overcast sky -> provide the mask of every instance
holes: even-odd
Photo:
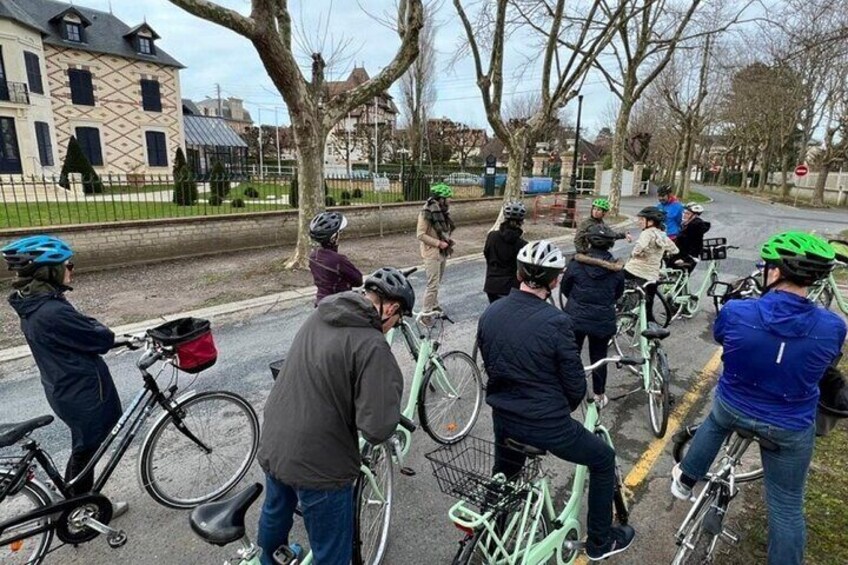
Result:
[[[215,95],[216,84],[220,84],[222,95],[242,98],[256,121],[261,110],[262,123],[273,124],[276,106],[281,125],[289,122],[283,101],[277,94],[253,46],[238,34],[189,15],[166,0],[111,0],[111,7],[115,15],[131,26],[145,20],[163,37],[157,44],[187,67],[181,73],[182,95],[196,100]],[[327,30],[324,52],[341,39],[350,41],[347,58],[330,71],[330,79],[344,79],[355,64],[364,65],[371,74],[390,61],[400,43],[396,33],[384,28],[352,0],[293,0],[289,3],[293,13],[294,26],[315,45],[319,30]],[[440,25],[436,38],[438,78],[435,117],[443,116],[479,127],[488,127],[478,90],[474,82],[472,61],[468,58],[449,70],[448,64],[456,50],[462,31],[451,2],[447,1],[438,14]],[[604,123],[613,97],[599,76],[590,76],[584,86],[583,124],[592,136]],[[507,75],[506,93],[518,95],[539,89],[539,71],[520,78],[517,72],[525,63],[518,57],[506,61]],[[367,9],[379,14],[392,4],[392,0],[359,0]],[[219,0],[220,3],[246,14],[249,10],[249,0]],[[110,0],[76,0],[78,4],[105,10],[109,10]],[[576,117],[576,99],[567,112]],[[397,86],[390,91],[399,100]],[[323,25],[319,18],[325,22],[329,13],[329,25]],[[302,8],[305,4],[311,7],[305,14]]]

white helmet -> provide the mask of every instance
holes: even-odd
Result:
[[[519,273],[521,281],[534,288],[547,287],[565,268],[566,262],[561,250],[546,240],[540,240],[526,244],[519,252],[517,259]]]
[[[695,214],[701,215],[704,211],[704,207],[702,205],[695,202],[689,202],[685,207],[686,209]]]

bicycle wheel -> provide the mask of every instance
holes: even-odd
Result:
[[[487,377],[484,363],[479,348],[479,344],[478,340],[475,335],[474,345],[473,343],[471,356],[473,361],[477,367],[480,373],[481,377],[481,385],[484,391],[486,390],[487,381]]]
[[[657,291],[654,299],[652,308],[653,318],[655,322],[665,329],[672,322],[672,309],[670,305],[669,300],[662,292]]]
[[[387,547],[393,495],[393,466],[391,454],[381,445],[373,448],[370,465],[371,475],[360,473],[356,486],[356,506],[354,538],[355,542],[353,564],[358,565],[377,565],[382,561]]]
[[[142,485],[154,500],[167,507],[187,509],[220,498],[230,491],[247,473],[256,455],[259,439],[259,423],[256,413],[247,401],[234,393],[223,391],[205,392],[177,401],[171,413],[163,413],[151,429],[142,445],[139,468]],[[200,447],[189,435],[196,437],[208,450]]]
[[[613,344],[617,354],[622,357],[641,357],[641,350],[640,337],[638,333],[638,320],[637,316],[629,312],[622,312],[617,317],[617,331],[613,338]],[[642,368],[626,365],[626,369],[635,375],[641,375]]]
[[[818,296],[817,300],[825,309],[830,310],[833,303],[834,297],[832,289],[828,286],[824,286]]]
[[[706,518],[717,497],[715,491],[710,491],[700,501],[700,506],[687,531],[682,540],[678,542],[679,546],[671,565],[698,564],[709,563],[719,536],[706,531],[704,524]]]
[[[649,409],[652,431],[657,438],[664,437],[667,427],[670,409],[669,385],[671,376],[666,355],[663,349],[658,344],[653,346],[650,359]]]
[[[0,540],[0,563],[11,565],[38,565],[42,563],[50,547],[53,537],[53,531],[49,530],[23,539],[15,539],[51,522],[51,517],[44,517],[4,530]],[[0,504],[0,524],[50,504],[51,499],[49,494],[43,486],[28,479],[17,493],[7,495]],[[0,470],[0,485],[8,475]]]
[[[480,528],[460,542],[460,547],[453,561],[453,565],[491,565],[497,563],[522,562],[519,560],[510,562],[499,547],[489,530]],[[511,532],[507,537],[500,540],[505,548],[510,551],[517,547],[526,548],[529,536],[529,526],[523,537],[519,539],[521,532],[518,522],[522,517],[521,506],[517,511],[493,516],[490,520],[500,526],[495,528],[502,532]],[[546,537],[552,529],[548,518],[544,513],[533,537],[533,542],[537,543]],[[573,535],[566,535],[567,539],[579,540],[579,532],[574,531]],[[556,563],[556,557],[554,556],[540,563]],[[564,561],[570,562],[570,559]]]
[[[763,474],[762,463],[759,450],[749,448],[746,452],[740,462],[735,469],[734,474],[735,482],[740,483],[744,483],[754,481],[762,478]],[[672,451],[675,462],[679,463],[684,459],[693,439],[694,435],[687,434],[678,441],[674,441]],[[722,458],[718,457],[715,462],[716,466],[721,465]],[[733,436],[731,434],[725,442],[725,447]]]
[[[426,373],[418,396],[418,409],[421,425],[436,442],[446,445],[458,442],[471,431],[479,415],[482,403],[482,382],[479,370],[470,356],[460,351],[452,351],[433,359]]]

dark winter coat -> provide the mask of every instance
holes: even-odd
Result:
[[[318,248],[311,253],[309,259],[309,265],[317,291],[315,302],[316,306],[326,296],[350,290],[363,284],[363,278],[362,274],[345,255],[339,253],[333,248]]]
[[[488,376],[487,401],[497,416],[544,430],[563,430],[571,411],[578,407],[586,394],[586,379],[575,340],[572,321],[569,316],[544,300],[524,291],[514,289],[506,297],[491,304],[481,317],[478,326],[478,340]]]
[[[590,248],[587,236],[590,229],[596,225],[606,225],[603,218],[598,219],[591,216],[591,214],[580,223],[575,234],[574,240],[575,250],[579,253],[586,253]],[[623,239],[627,238],[625,232],[614,232],[617,240]]]
[[[483,292],[496,295],[507,295],[512,288],[518,288],[519,284],[517,278],[517,257],[520,250],[527,243],[522,237],[523,231],[519,228],[504,222],[497,231],[493,231],[488,233],[483,252],[487,266]]]
[[[708,232],[711,226],[709,222],[703,220],[699,217],[695,217],[689,222],[684,224],[674,244],[678,247],[679,254],[671,260],[679,258],[699,258],[703,248],[704,235]]]
[[[592,249],[586,255],[600,260],[610,262],[610,268],[594,264],[585,264],[573,259],[569,264],[560,285],[563,294],[568,299],[564,310],[571,317],[575,331],[598,337],[613,336],[616,330],[616,322],[615,303],[624,293],[624,273],[619,269],[614,269],[614,258],[609,252]]]
[[[22,297],[17,291],[10,295],[9,302],[20,318],[22,330],[41,374],[41,379],[47,400],[56,415],[71,428],[73,449],[77,451],[95,448],[105,439],[122,414],[120,399],[109,370],[102,357],[114,344],[114,335],[111,330],[97,321],[78,312],[64,297],[61,291]]]

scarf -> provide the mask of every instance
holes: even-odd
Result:
[[[13,281],[11,286],[23,297],[27,297],[39,294],[54,293],[60,293],[72,289],[64,284],[65,271],[65,267],[62,263],[61,265],[49,265],[39,267],[32,272],[23,276],[19,273]]]

